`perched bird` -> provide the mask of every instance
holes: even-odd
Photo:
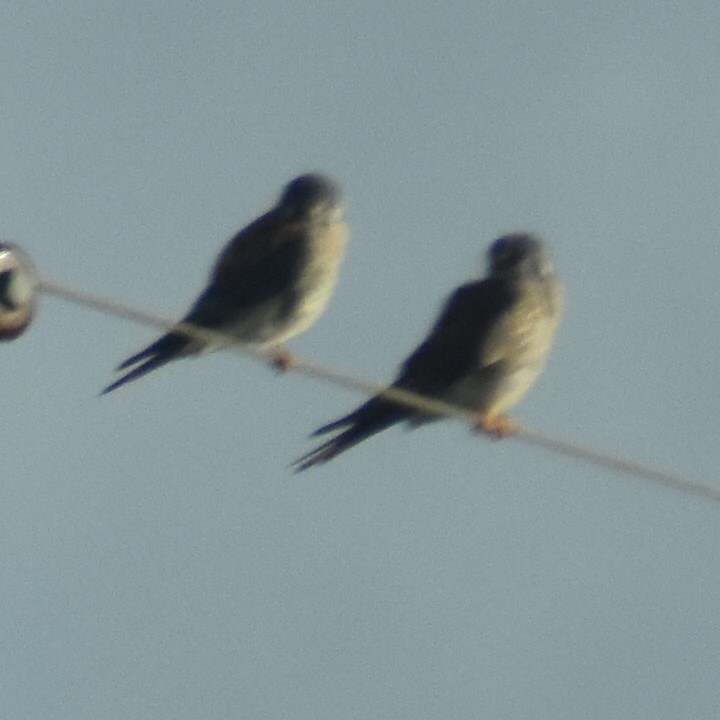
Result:
[[[272,352],[276,365],[284,369],[292,365],[292,356],[280,347],[281,343],[309,328],[324,310],[335,284],[347,237],[340,191],[333,181],[321,174],[307,174],[296,178],[286,185],[276,206],[241,230],[229,241],[216,262],[207,287],[200,295],[182,322],[226,334],[240,342]],[[116,370],[132,369],[103,390],[105,394],[177,358],[219,347],[176,330],[169,332],[143,350],[124,361]]]
[[[489,273],[487,277],[461,286],[450,297],[429,335],[405,361],[392,387],[422,394],[477,413],[479,430],[501,438],[518,428],[503,414],[524,396],[543,369],[562,310],[562,287],[553,272],[545,246],[537,237],[523,233],[505,235],[496,240],[489,249]],[[295,462],[296,472],[326,462],[374,434],[404,420],[415,426],[438,417],[392,401],[378,394],[349,414],[318,429],[314,436],[341,429],[335,436]]]
[[[16,245],[6,242],[0,242],[0,341],[15,339],[25,331],[32,321],[35,310],[38,281],[34,267],[28,256]]]

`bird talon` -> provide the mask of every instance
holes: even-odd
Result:
[[[279,372],[287,372],[293,369],[297,366],[297,359],[293,354],[285,350],[276,350],[271,353],[270,365]]]
[[[501,439],[510,435],[517,433],[519,429],[519,425],[510,419],[504,416],[495,416],[491,417],[481,417],[474,426],[474,432],[489,435],[495,439]]]

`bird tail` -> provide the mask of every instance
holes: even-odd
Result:
[[[347,428],[337,435],[313,450],[299,458],[293,464],[296,472],[300,472],[319,464],[325,463],[371,436],[389,427],[410,417],[411,412],[406,408],[381,398],[375,397],[350,414],[319,428],[312,433],[312,437],[324,434],[343,427]]]
[[[132,366],[136,366],[128,372],[102,390],[100,394],[104,395],[146,374],[183,354],[192,342],[190,338],[182,334],[168,333],[141,351],[122,362],[115,370],[119,371],[124,370]]]

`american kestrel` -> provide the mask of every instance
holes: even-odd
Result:
[[[260,349],[271,350],[279,366],[291,364],[291,356],[280,348],[281,343],[309,328],[323,312],[334,288],[347,237],[340,189],[331,179],[319,174],[307,174],[296,178],[286,185],[276,206],[237,233],[222,251],[212,271],[209,284],[184,318],[182,322],[228,334],[238,341]],[[171,360],[217,347],[179,332],[171,331],[140,352],[124,361],[117,371],[136,366],[103,390],[103,395],[161,366]]]
[[[31,322],[34,314],[36,302],[37,280],[35,269],[27,255],[14,244],[0,241],[0,340],[12,340],[22,334],[27,328]]]
[[[510,433],[517,427],[503,414],[525,395],[543,369],[562,311],[562,288],[553,271],[545,245],[537,238],[527,233],[515,233],[498,238],[489,249],[489,273],[487,277],[461,286],[451,295],[429,335],[404,362],[392,387],[415,392],[477,413],[479,430],[499,437]],[[404,420],[414,426],[437,418],[377,395],[346,416],[317,429],[314,436],[342,429],[337,435],[294,462],[297,471],[326,462],[372,435]]]

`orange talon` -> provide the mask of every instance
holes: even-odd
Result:
[[[498,415],[491,417],[481,417],[475,425],[475,431],[479,433],[481,432],[492,436],[496,439],[500,439],[516,433],[519,429],[519,425],[507,417]]]
[[[281,349],[276,349],[271,352],[271,357],[270,364],[279,372],[286,372],[292,370],[297,364],[295,356],[287,350]]]

